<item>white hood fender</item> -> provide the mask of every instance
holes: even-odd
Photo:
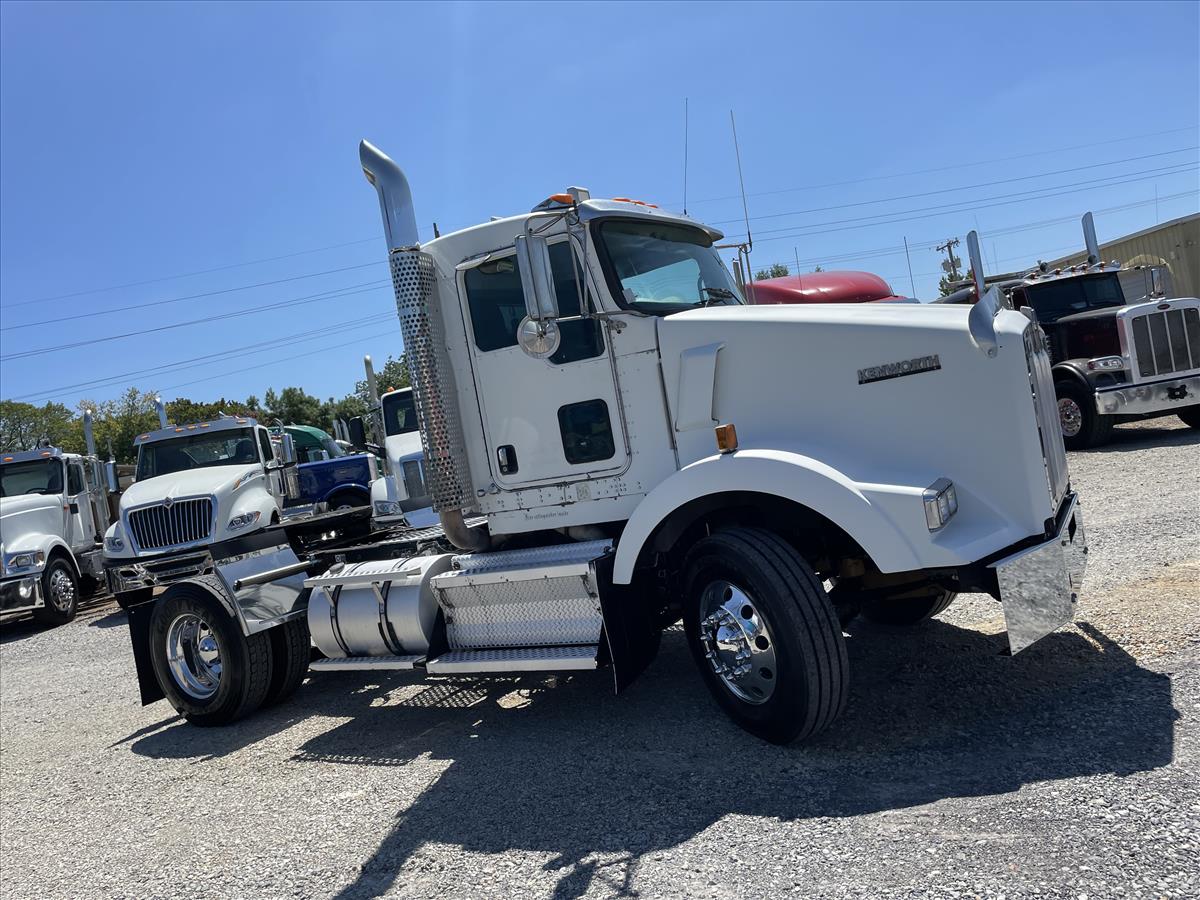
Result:
[[[0,498],[0,547],[4,554],[41,550],[47,559],[53,549],[61,548],[74,560],[63,534],[65,522],[61,496],[29,495],[28,496]]]

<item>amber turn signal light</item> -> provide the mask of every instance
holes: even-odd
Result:
[[[723,454],[731,453],[737,450],[738,446],[738,440],[735,426],[731,423],[727,423],[716,426],[714,430],[716,438],[716,442],[718,451]]]

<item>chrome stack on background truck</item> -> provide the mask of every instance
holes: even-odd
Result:
[[[721,232],[642,202],[593,199],[582,187],[551,196],[529,211],[419,243],[408,180],[392,161],[364,141],[359,160],[380,201],[424,464],[423,477],[438,525],[367,531],[348,526],[317,533],[285,521],[252,532],[219,534],[207,548],[212,571],[180,579],[129,614],[143,703],[165,697],[194,724],[226,723],[290,694],[306,675],[332,670],[468,675],[607,670],[621,691],[654,659],[663,629],[680,620],[699,671],[715,699],[737,724],[772,742],[804,738],[828,728],[847,703],[849,671],[843,629],[856,617],[910,626],[944,610],[959,592],[987,592],[1001,603],[1014,653],[1071,619],[1082,576],[1086,545],[1080,505],[1070,485],[1044,334],[992,289],[974,307],[896,305],[747,306],[715,247]]]

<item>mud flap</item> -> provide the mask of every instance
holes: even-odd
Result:
[[[144,706],[165,698],[154,672],[150,651],[150,622],[157,602],[146,602],[134,605],[126,611],[128,619],[141,703]]]
[[[615,585],[612,580],[615,555],[609,554],[595,561],[604,626],[598,664],[608,663],[612,665],[615,692],[619,693],[625,689],[644,671],[657,655],[661,635],[651,605],[635,585]]]

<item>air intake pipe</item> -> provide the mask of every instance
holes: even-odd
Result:
[[[427,484],[433,507],[437,510],[446,536],[454,546],[467,551],[484,551],[492,544],[486,527],[468,527],[462,512],[475,504],[452,366],[447,355],[443,315],[435,296],[435,266],[432,258],[420,250],[414,209],[408,181],[397,164],[365,140],[360,143],[360,164],[367,179],[378,191],[398,312],[426,462]]]

